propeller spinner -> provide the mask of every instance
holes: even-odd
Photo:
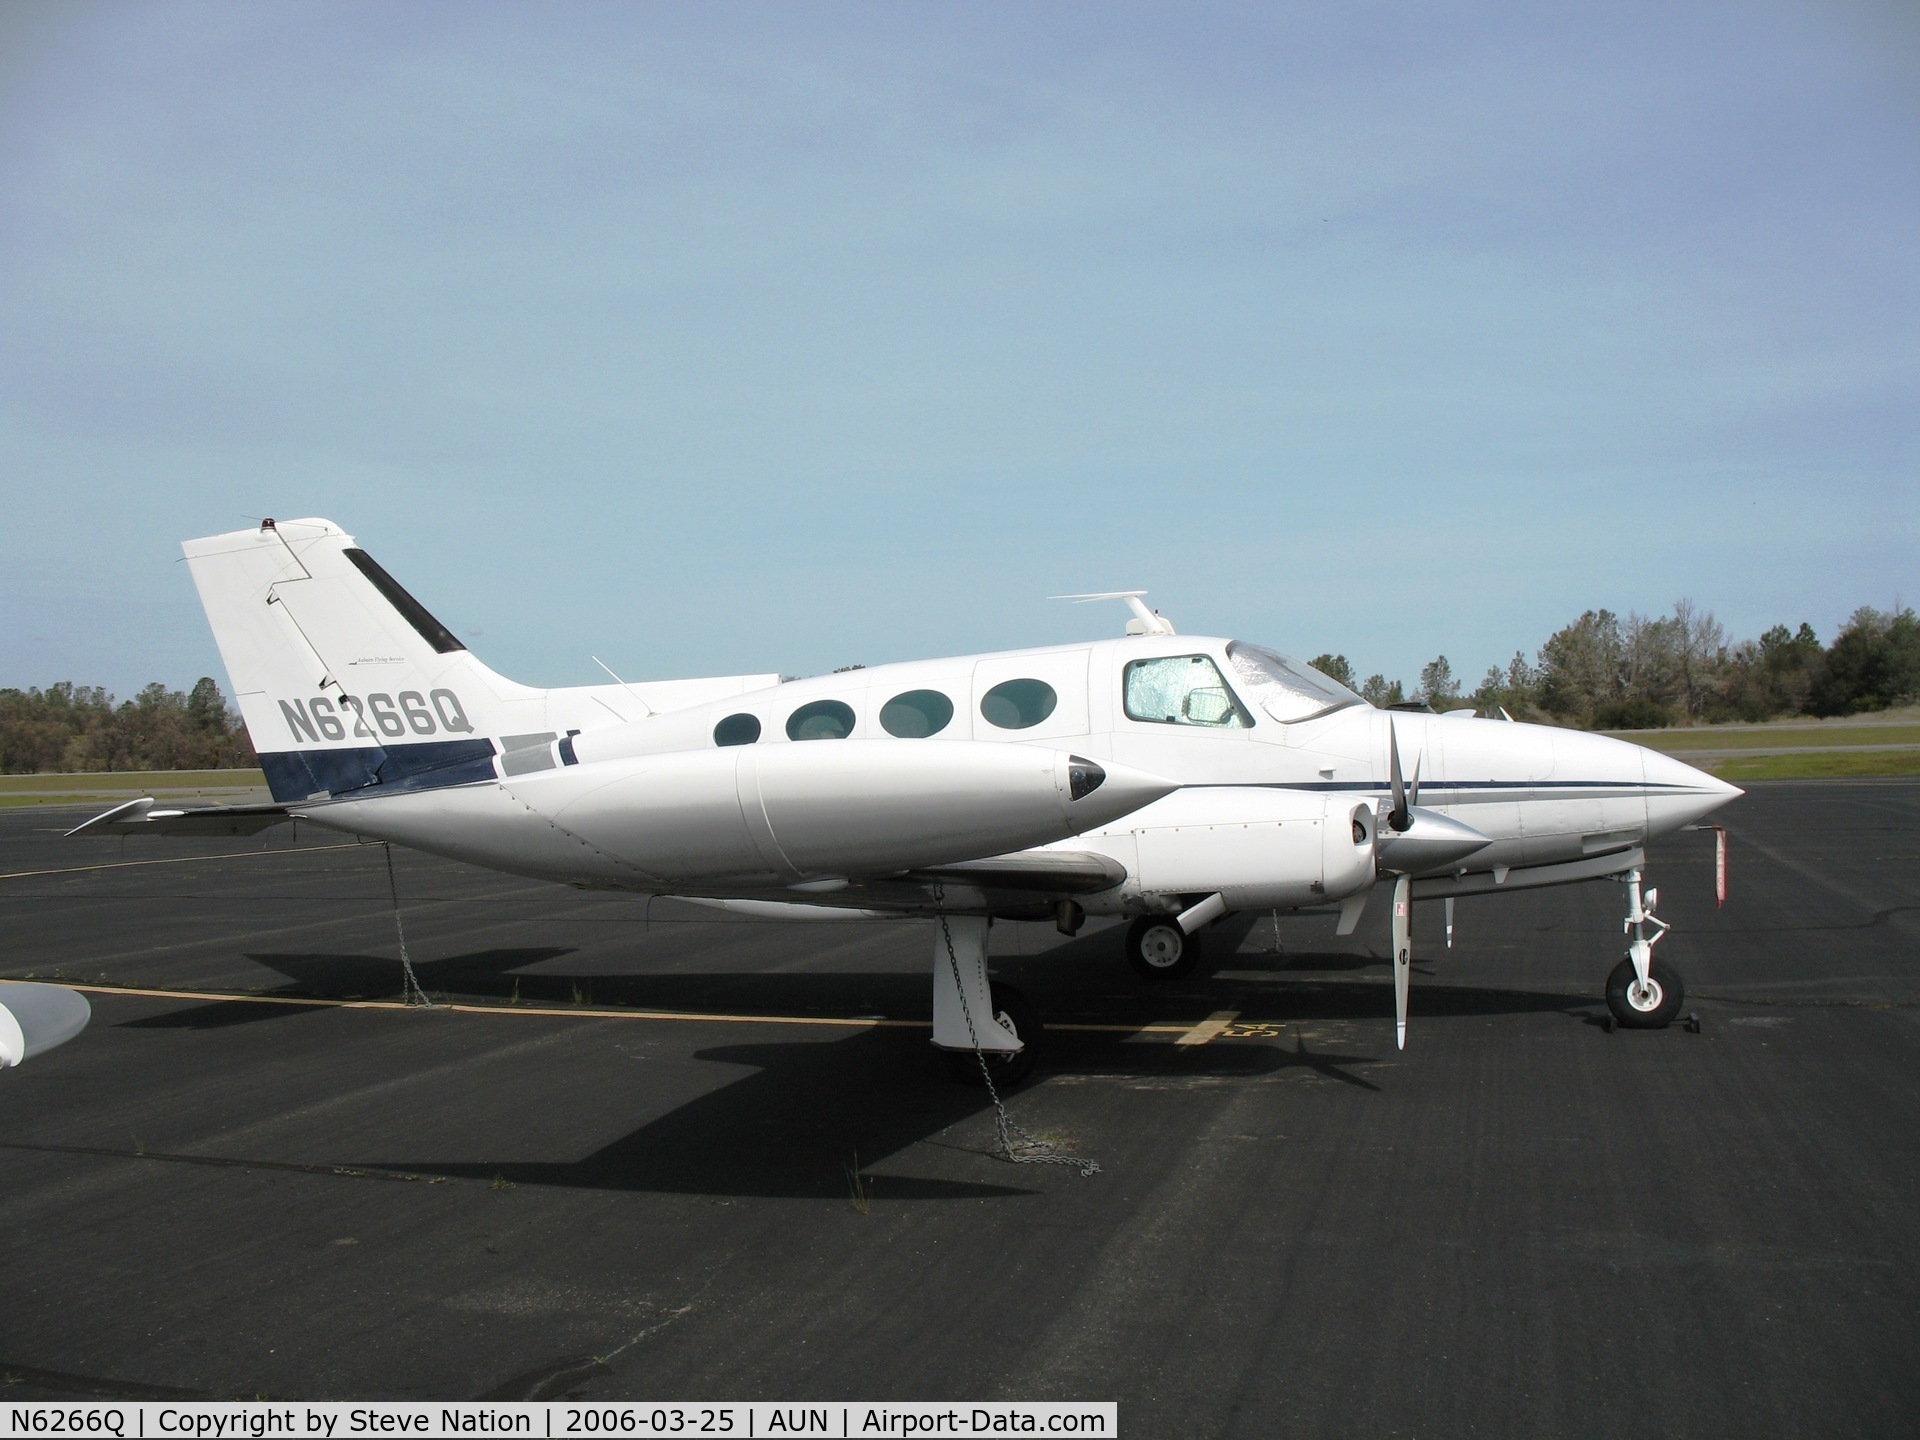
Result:
[[[1417,756],[1411,788],[1404,782],[1396,732],[1390,728],[1389,770],[1391,801],[1385,824],[1377,832],[1376,849],[1378,869],[1387,873],[1414,874],[1438,869],[1475,853],[1492,843],[1490,838],[1468,824],[1418,806],[1421,758]]]

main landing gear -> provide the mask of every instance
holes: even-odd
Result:
[[[1012,986],[987,980],[987,948],[991,921],[983,916],[947,916],[940,919],[933,936],[934,1046],[944,1051],[956,1080],[980,1086],[991,1082],[994,1090],[1009,1088],[1024,1080],[1033,1068],[1040,1027],[1034,1011]]]
[[[1009,1090],[1028,1078],[1035,1064],[1035,1046],[1040,1030],[1037,1015],[1021,993],[1011,985],[993,981],[989,988],[992,1019],[998,1026],[1023,1042],[1023,1048],[1012,1053],[982,1050],[978,1056],[968,1051],[945,1051],[944,1056],[953,1077],[964,1085],[983,1086],[989,1076],[995,1089]],[[988,1073],[983,1075],[981,1064],[983,1059]]]
[[[1610,973],[1606,988],[1606,1000],[1612,1021],[1627,1029],[1654,1029],[1666,1027],[1678,1014],[1686,993],[1679,973],[1664,961],[1653,958],[1652,949],[1671,927],[1654,913],[1658,898],[1657,888],[1642,892],[1641,871],[1635,868],[1626,875],[1628,910],[1623,926],[1631,937],[1627,955]]]
[[[1128,929],[1125,945],[1128,962],[1138,975],[1152,982],[1190,975],[1202,959],[1199,931],[1229,913],[1224,896],[1214,892],[1174,915],[1145,915],[1134,920]]]
[[[1130,925],[1125,938],[1125,952],[1129,964],[1140,977],[1149,981],[1161,981],[1190,975],[1201,959],[1201,940],[1199,935],[1185,932],[1174,916],[1149,915],[1137,918]]]
[[[1066,1166],[1088,1176],[1099,1172],[1100,1166],[1090,1159],[1057,1153],[1055,1143],[1031,1135],[1009,1117],[1000,1093],[1025,1079],[1033,1068],[1040,1027],[1034,1013],[1013,987],[988,981],[986,969],[990,918],[935,914],[933,1045],[944,1053],[956,1080],[986,1088],[994,1113],[1000,1158],[1010,1163]]]

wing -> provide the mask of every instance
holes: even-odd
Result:
[[[776,892],[760,897],[678,895],[674,898],[758,918],[819,919],[867,919],[931,915],[938,912],[991,915],[1003,919],[1040,920],[1054,918],[1058,901],[1110,889],[1128,879],[1127,868],[1111,857],[1094,852],[1047,850],[1012,853],[878,877],[804,888],[805,900],[792,898],[793,891]]]
[[[955,913],[989,914],[1007,919],[1046,919],[1058,901],[1113,888],[1128,879],[1126,867],[1112,857],[1092,852],[1047,849],[999,855],[869,879],[853,879],[834,888],[808,891],[805,900],[795,900],[787,890],[763,897],[679,896],[706,905],[762,916],[789,914],[791,918],[829,918],[833,912],[866,911],[872,916],[905,914],[926,915],[943,909]],[[67,832],[68,836],[147,834],[211,838],[249,836],[294,818],[287,806],[272,803],[184,808],[162,807],[150,796],[123,803]]]
[[[1050,896],[1068,896],[1099,892],[1121,884],[1129,875],[1124,865],[1109,856],[1092,852],[1047,850],[1020,852],[909,872],[905,879],[933,884],[962,884],[998,890],[1040,892]]]

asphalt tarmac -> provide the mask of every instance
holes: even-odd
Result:
[[[1650,871],[1702,1032],[1606,1033],[1599,992],[1620,951],[1621,889],[1605,883],[1459,902],[1456,947],[1442,949],[1439,905],[1419,905],[1410,1048],[1394,1051],[1382,903],[1343,941],[1328,917],[1234,917],[1210,933],[1209,975],[1156,988],[1134,982],[1111,931],[998,926],[995,964],[1056,1026],[1037,1074],[1007,1099],[1017,1122],[1101,1171],[1003,1162],[983,1093],[954,1083],[928,1047],[930,925],[737,923],[667,903],[577,893],[395,852],[408,946],[428,992],[493,1010],[275,1002],[399,999],[402,976],[382,852],[307,830],[227,843],[58,839],[65,813],[0,810],[0,974],[192,994],[95,994],[91,1029],[0,1080],[0,1398],[1116,1399],[1125,1435],[1915,1435],[1920,1415],[1920,783],[1765,783],[1731,808],[1732,898],[1713,908],[1710,837],[1690,833],[1655,846]]]

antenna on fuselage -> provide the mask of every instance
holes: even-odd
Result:
[[[647,701],[604,662],[596,656],[589,657],[622,687],[645,711],[645,717],[651,717],[657,713]]]
[[[1127,622],[1125,633],[1129,635],[1172,635],[1176,633],[1174,625],[1157,612],[1149,609],[1141,598],[1149,592],[1142,590],[1119,592],[1105,592],[1047,597],[1051,599],[1082,603],[1116,599],[1124,601],[1132,612],[1134,617]]]

